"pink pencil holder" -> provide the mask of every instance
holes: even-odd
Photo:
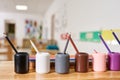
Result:
[[[96,71],[100,71],[101,72],[106,71],[106,54],[102,53],[94,53],[93,55],[92,53],[93,65],[93,70]]]

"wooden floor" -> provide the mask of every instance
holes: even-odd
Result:
[[[26,74],[16,74],[14,71],[14,66],[13,61],[0,61],[0,80],[120,80],[120,71],[114,71],[98,72],[94,72],[90,70],[90,71],[86,73],[82,73],[74,72],[74,69],[71,69],[69,74],[59,74],[54,72],[54,70],[51,70],[51,72],[47,74],[39,74],[34,71],[35,70],[30,70],[30,72]]]

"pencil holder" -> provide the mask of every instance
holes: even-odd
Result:
[[[29,71],[29,54],[26,52],[18,52],[18,53],[14,55],[14,65],[15,63],[14,67],[16,68],[14,68],[16,73],[25,74],[23,73],[28,73]]]
[[[101,71],[106,71],[106,55],[103,53],[96,53],[92,54],[92,58],[94,60],[92,61],[93,65],[93,70],[95,71],[99,71],[103,72]]]
[[[50,54],[46,52],[40,52],[36,54],[36,72],[39,73],[43,74],[44,73],[48,73],[50,70]]]
[[[108,68],[113,71],[120,71],[120,53],[116,52],[112,52],[108,54]]]
[[[64,53],[66,54],[62,53],[57,53],[55,57],[55,71],[58,73],[69,73],[69,54]]]
[[[88,59],[88,54],[83,52],[79,52],[81,53],[76,53],[75,58],[75,71],[78,72],[88,72],[88,68],[89,64]]]

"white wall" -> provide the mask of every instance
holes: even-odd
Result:
[[[75,42],[79,50],[79,51],[83,51],[88,53],[92,53],[94,48],[95,50],[102,52],[106,52],[107,54],[107,51],[103,44],[102,43],[84,42],[80,42],[79,37],[79,33],[83,31],[93,31],[105,29],[120,29],[120,10],[120,0],[55,0],[55,1],[49,9],[45,16],[46,22],[45,21],[47,27],[50,28],[50,19],[52,14],[60,15],[59,12],[61,12],[65,10],[65,12],[67,24],[65,27],[58,31],[55,31],[55,38],[58,42],[58,44],[60,48],[61,51],[63,51],[65,43],[65,41],[61,40],[59,36],[61,33],[66,32],[71,32],[72,34],[73,39]],[[110,47],[112,51],[119,51],[120,53],[120,47],[117,43],[117,45],[110,45],[109,43],[109,47]],[[68,52],[72,54],[72,53],[74,54],[75,52],[73,48],[70,43],[69,49],[68,47]],[[50,39],[50,36],[49,37]]]
[[[5,26],[4,28],[5,24],[5,20],[11,20],[15,21],[16,25],[16,35],[15,36],[17,40],[17,44],[18,46],[22,46],[22,39],[25,38],[25,20],[27,19],[34,20],[32,21],[36,20],[38,24],[38,27],[43,19],[41,15],[37,15],[31,14],[33,15],[29,14],[26,14],[12,13],[0,12],[0,33],[3,33],[5,30]]]
[[[48,27],[49,32],[48,30],[49,35],[48,33],[48,39],[51,39],[50,32],[51,34],[51,17],[54,13],[55,14],[59,12],[59,10],[63,9],[64,3],[68,0],[55,0],[50,7],[46,13],[44,17],[44,24],[42,24],[46,27]]]

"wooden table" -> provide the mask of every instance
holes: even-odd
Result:
[[[11,61],[0,61],[0,80],[120,80],[120,71],[112,71],[100,72],[96,72],[90,71],[86,73],[82,73],[74,72],[74,69],[71,69],[69,74],[59,74],[54,72],[54,70],[51,70],[51,72],[47,74],[39,74],[34,71],[35,70],[30,70],[30,72],[26,74],[16,74],[14,71],[14,65],[13,63],[15,62]]]

